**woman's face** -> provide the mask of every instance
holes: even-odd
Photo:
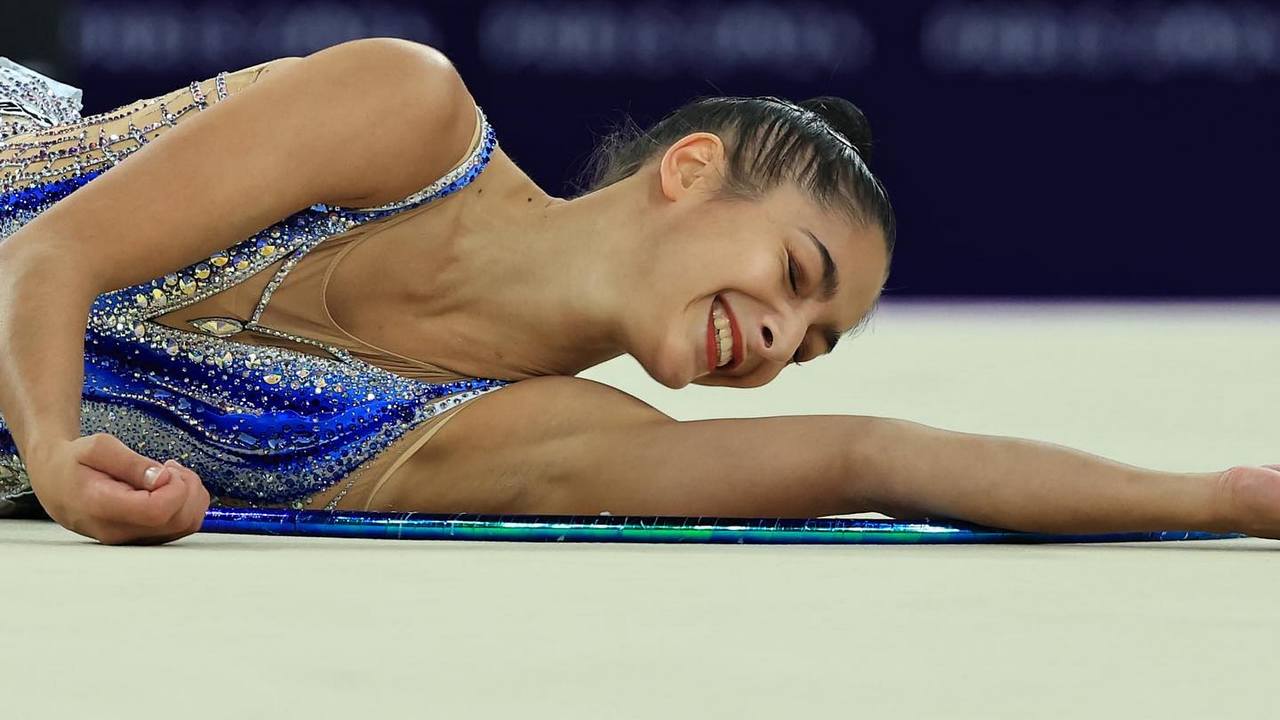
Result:
[[[638,269],[651,296],[633,305],[646,310],[633,316],[633,355],[657,381],[675,389],[689,383],[752,388],[770,382],[789,362],[811,360],[828,352],[836,339],[871,311],[881,291],[888,263],[881,228],[853,224],[838,214],[825,212],[799,188],[788,182],[756,201],[717,199],[724,165],[724,148],[718,136],[696,132],[673,145],[658,163],[648,165],[654,216],[646,223],[646,253]]]

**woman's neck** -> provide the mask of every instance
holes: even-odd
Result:
[[[630,269],[636,217],[642,217],[625,186],[617,185],[570,201],[551,197],[531,183],[477,203],[448,252],[449,259],[424,294],[411,300],[420,323],[445,343],[434,347],[443,365],[464,373],[517,379],[541,375],[572,375],[623,353],[628,345],[620,320],[628,310],[624,299],[632,296]]]

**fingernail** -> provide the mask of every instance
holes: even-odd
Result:
[[[161,466],[154,466],[147,469],[144,474],[144,485],[149,489],[154,487],[163,469]]]

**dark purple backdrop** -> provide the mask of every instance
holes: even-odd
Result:
[[[891,3],[773,2],[614,3],[604,2],[174,2],[63,2],[65,16],[56,32],[0,30],[0,56],[52,59],[62,79],[85,87],[87,111],[96,111],[272,57],[301,54],[356,36],[396,35],[434,44],[451,56],[494,124],[506,151],[549,191],[567,193],[595,140],[623,110],[645,124],[698,94],[844,95],[865,108],[879,139],[874,165],[890,190],[900,218],[900,243],[889,291],[894,295],[955,294],[1106,295],[1243,295],[1280,293],[1280,251],[1272,221],[1280,98],[1280,5],[1245,2],[1083,3],[904,2]]]

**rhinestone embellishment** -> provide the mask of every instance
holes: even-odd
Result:
[[[237,334],[245,328],[240,321],[231,318],[209,317],[189,321],[192,326],[204,333],[222,338]]]
[[[305,498],[345,477],[425,420],[506,383],[471,377],[439,384],[406,378],[361,360],[340,347],[258,324],[264,308],[297,261],[326,239],[361,225],[440,198],[467,186],[484,168],[496,146],[496,137],[477,106],[482,138],[464,163],[414,195],[371,209],[314,204],[193,264],[97,297],[86,324],[86,369],[81,431],[114,433],[140,452],[177,457],[198,472],[216,496],[242,502],[307,504]],[[221,73],[215,79],[99,115],[0,140],[0,240],[200,109],[229,98],[227,78]],[[181,330],[158,319],[237,285],[276,263],[282,263],[250,316],[185,318]],[[0,500],[30,484],[0,417]],[[257,343],[244,344],[232,336],[250,332],[290,341],[297,349]]]

